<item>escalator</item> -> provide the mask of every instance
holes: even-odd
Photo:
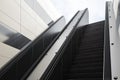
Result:
[[[96,23],[93,24],[90,24],[86,26],[84,26],[85,28],[84,32],[82,37],[78,39],[82,39],[80,40],[78,40],[79,45],[77,45],[78,47],[77,51],[76,52],[75,50],[76,54],[73,53],[74,57],[72,59],[71,64],[67,71],[68,72],[65,72],[63,77],[64,79],[65,80],[102,80],[103,78],[103,50],[104,34],[104,21]],[[78,29],[78,33],[73,36],[73,37],[80,34],[79,32],[80,32]]]
[[[88,9],[85,9],[85,10],[77,12],[70,21],[66,24],[65,21],[64,17],[59,18],[56,22],[51,24],[49,28],[40,35],[33,41],[27,46],[16,56],[0,70],[0,80],[101,80],[105,79],[106,75],[106,73],[109,78],[108,73],[109,71],[110,73],[110,65],[109,46],[109,40],[108,35],[109,37],[108,22],[108,17],[106,17],[106,20],[90,24],[88,22]],[[107,67],[108,72],[106,70]],[[106,16],[108,16],[107,13]]]
[[[87,9],[83,14],[83,15],[74,27],[70,34],[65,38],[67,38],[57,52],[55,56],[44,73],[40,78],[40,80],[111,80],[111,69],[110,58],[109,35],[109,31],[108,24],[109,26],[108,19],[109,19],[108,16],[107,11],[108,13],[108,8],[106,8],[106,19],[103,21],[96,22],[91,24],[87,24]],[[107,4],[106,6],[108,6]]]
[[[96,23],[90,24],[84,26],[80,26],[76,27],[76,28],[70,39],[68,41],[63,45],[67,47],[64,47],[64,49],[60,50],[59,54],[62,54],[62,56],[56,58],[60,58],[59,59],[55,61],[59,61],[55,64],[51,64],[56,66],[51,70],[49,76],[48,75],[49,70],[44,76],[42,76],[41,80],[103,80],[103,61],[104,43],[104,25],[105,21],[101,21]],[[48,78],[45,77],[48,76]]]

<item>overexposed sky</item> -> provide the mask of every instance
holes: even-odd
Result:
[[[51,1],[56,8],[57,8],[58,12],[65,16],[67,22],[68,21],[69,21],[74,14],[79,10],[84,10],[82,9],[88,8],[89,10],[89,22],[91,23],[103,20],[105,19],[105,4],[106,0],[52,0]],[[110,0],[107,0],[108,1]]]

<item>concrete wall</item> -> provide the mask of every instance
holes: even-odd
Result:
[[[45,23],[33,9],[23,0],[1,0],[0,3],[0,22],[12,28],[18,32],[22,33],[25,36],[32,40],[34,39],[40,34],[48,27]]]
[[[19,50],[5,44],[0,42],[0,52],[1,50],[0,55],[0,69],[11,59],[19,52]]]
[[[21,4],[20,2],[21,6],[21,20],[20,18],[21,22],[21,33],[26,35],[30,37],[29,38],[33,39],[43,32],[47,27],[48,29],[48,27],[44,22],[39,16],[40,15],[36,14],[36,12],[32,9],[30,7],[24,0],[21,0]]]
[[[47,23],[48,25],[53,19],[54,21],[58,19],[61,15],[59,15],[54,7],[49,0],[0,0],[0,23],[1,23],[8,26],[9,27],[10,27],[16,31],[21,33],[25,36],[32,40],[33,40],[46,29],[48,28],[48,27]]]
[[[62,15],[59,13],[58,12],[54,6],[51,2],[50,0],[37,0],[38,2],[47,13],[51,18],[54,22],[55,21]]]
[[[39,3],[37,0],[24,0],[37,14],[41,17],[46,24],[49,24],[52,20],[52,19],[48,14]]]

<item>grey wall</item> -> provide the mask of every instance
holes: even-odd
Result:
[[[49,24],[52,20],[50,17],[42,7],[37,1],[38,0],[25,0],[26,3],[39,15],[43,20],[46,24]],[[47,5],[46,4],[46,6],[47,6]]]

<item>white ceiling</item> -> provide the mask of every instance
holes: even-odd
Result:
[[[79,10],[84,10],[82,9],[88,8],[89,10],[89,22],[91,23],[103,20],[105,19],[105,4],[106,0],[51,0],[51,1],[56,8],[57,8],[58,12],[65,16],[67,22],[68,21],[69,21],[74,14]]]

